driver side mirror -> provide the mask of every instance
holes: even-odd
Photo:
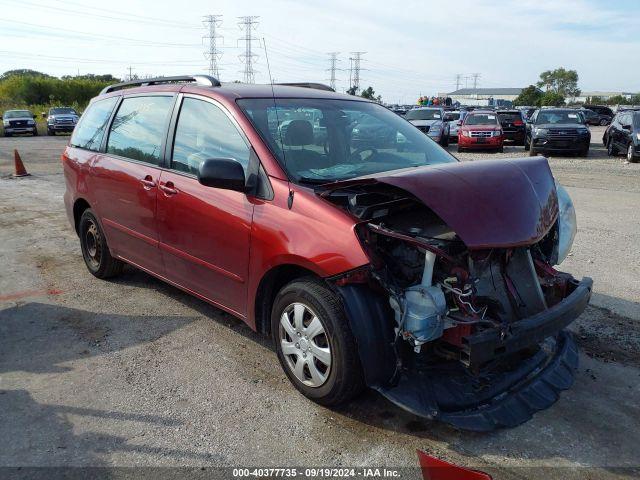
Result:
[[[622,125],[622,127],[624,130],[631,131],[631,125]]]
[[[241,164],[234,159],[230,158],[213,158],[202,161],[199,167],[197,177],[200,184],[206,186],[242,192],[246,192],[246,182],[244,170]]]

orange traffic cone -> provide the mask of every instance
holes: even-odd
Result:
[[[14,149],[14,154],[15,172],[13,176],[16,177],[22,177],[31,175],[26,171],[26,170],[17,149]]]

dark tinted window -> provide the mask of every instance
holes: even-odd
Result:
[[[174,144],[172,163],[172,168],[191,173],[197,173],[199,165],[203,160],[211,158],[232,158],[241,163],[246,172],[249,162],[250,150],[244,139],[230,119],[221,109],[209,102],[192,98],[185,98],[182,105],[178,119]]]
[[[633,115],[633,124],[636,128],[640,128],[640,112],[635,112]]]
[[[106,152],[121,156],[154,164],[159,164],[161,157],[161,148],[166,131],[169,115],[174,99],[170,96],[151,96],[147,97],[132,97],[124,99],[112,123]]]
[[[408,120],[431,120],[442,119],[442,112],[438,109],[413,109],[406,113],[405,118]]]
[[[518,122],[522,122],[522,118],[520,112],[498,112],[498,117],[501,123],[502,122],[513,123]]]
[[[30,111],[26,110],[15,110],[13,111],[8,111],[4,112],[3,117],[3,119],[20,118],[29,118],[33,117],[33,115]]]
[[[97,101],[90,104],[84,113],[74,131],[69,144],[77,147],[95,151],[99,150],[107,125],[109,118],[114,107],[119,97],[113,97]]]
[[[77,115],[77,113],[74,109],[65,107],[61,108],[53,108],[49,110],[50,115]]]
[[[573,111],[541,110],[536,119],[536,124],[580,124],[584,122],[578,111]]]

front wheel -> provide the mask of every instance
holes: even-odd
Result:
[[[524,150],[527,151],[530,149],[530,143],[528,142],[528,138],[525,134],[524,143]]]
[[[288,378],[302,394],[320,404],[330,406],[346,402],[360,393],[365,386],[356,343],[350,328],[339,297],[326,285],[314,278],[303,278],[290,283],[281,289],[276,298],[272,309],[271,322],[271,329],[279,360]]]
[[[601,119],[600,124],[602,126],[606,126],[608,123],[607,119]]]
[[[609,138],[607,146],[607,155],[610,156],[615,156],[619,153],[618,152],[611,138]]]
[[[82,215],[79,224],[78,229],[83,257],[86,265],[91,274],[99,278],[104,279],[116,276],[121,273],[124,265],[122,261],[114,258],[111,254],[103,231],[95,215],[91,209],[86,209]]]
[[[634,148],[633,143],[630,143],[627,150],[627,161],[631,163],[635,163],[639,161],[640,161],[640,157],[634,155]]]

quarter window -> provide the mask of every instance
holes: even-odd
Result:
[[[79,123],[74,130],[70,143],[72,146],[94,151],[99,151],[104,136],[111,113],[119,97],[113,97],[96,101],[89,105],[87,109],[82,116]]]
[[[148,97],[130,97],[123,100],[111,126],[107,147],[107,152],[116,155],[153,164],[159,165],[162,157],[162,146],[174,98],[170,96],[150,96]]]
[[[196,174],[200,164],[203,160],[213,158],[231,158],[239,162],[246,171],[249,163],[250,149],[243,137],[227,115],[218,107],[209,102],[187,97],[183,101],[178,120],[176,130],[171,168],[180,171]]]

